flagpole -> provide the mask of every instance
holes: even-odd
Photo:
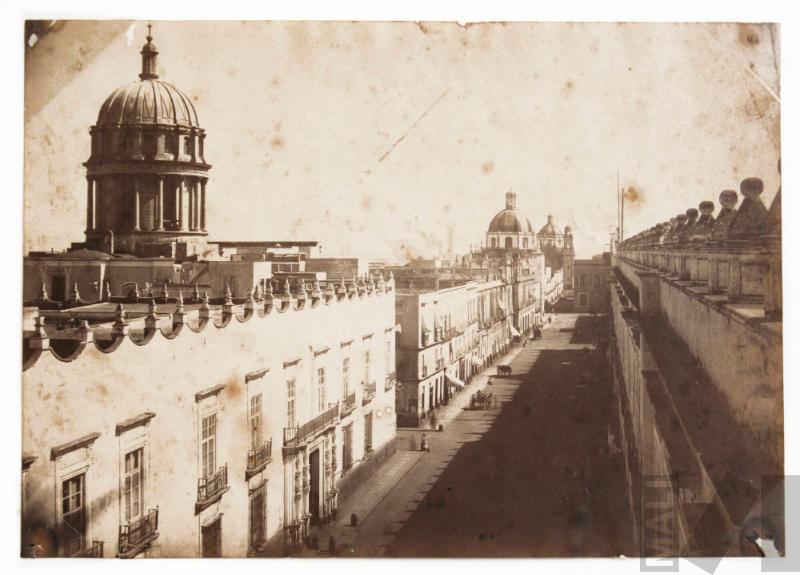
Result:
[[[624,238],[624,193],[622,189],[619,184],[619,173],[617,173],[617,186],[619,191],[620,197],[620,242],[622,242]]]

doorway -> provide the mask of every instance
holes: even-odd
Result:
[[[218,517],[211,523],[202,527],[201,531],[202,541],[202,557],[221,557],[221,517]]]
[[[54,275],[51,280],[51,290],[50,297],[53,301],[66,302],[66,277],[63,275]]]
[[[320,450],[316,449],[310,453],[309,459],[310,473],[309,513],[311,517],[311,523],[318,526],[320,518]]]

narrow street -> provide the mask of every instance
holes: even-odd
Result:
[[[497,397],[493,410],[462,410],[441,433],[427,432],[432,452],[423,454],[355,528],[342,528],[337,534],[344,556],[439,557],[550,557],[633,555],[631,524],[621,457],[615,448],[617,431],[611,383],[602,379],[604,358],[594,348],[595,337],[604,330],[603,318],[565,313],[546,331],[543,340],[529,343],[512,361],[512,377],[497,378],[489,389]],[[417,444],[421,431],[399,431],[400,450]]]

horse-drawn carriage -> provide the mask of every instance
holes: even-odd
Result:
[[[480,390],[479,390],[470,396],[470,409],[489,409],[492,405],[493,397],[493,393],[486,393]]]
[[[497,375],[500,376],[507,376],[511,375],[512,371],[512,370],[510,365],[498,365],[497,368]]]

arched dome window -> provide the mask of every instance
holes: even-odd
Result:
[[[491,247],[493,248],[497,248],[497,239],[496,237],[492,237],[491,240]]]
[[[506,237],[505,240],[505,249],[511,249],[513,246],[513,239],[510,237]]]
[[[529,245],[529,241],[527,237],[523,239],[523,247],[524,249],[528,249]]]

